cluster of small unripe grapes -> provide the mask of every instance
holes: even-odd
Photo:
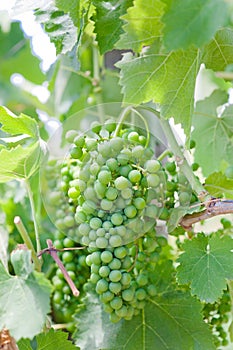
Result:
[[[86,247],[89,254],[86,258],[86,263],[90,268],[91,272],[89,280],[86,285],[96,292],[112,322],[116,322],[123,318],[129,320],[143,309],[148,298],[156,295],[156,282],[153,277],[153,272],[160,255],[161,247],[167,243],[166,238],[157,235],[155,227],[157,219],[168,220],[170,208],[178,201],[180,205],[185,206],[196,200],[186,178],[178,173],[176,164],[172,155],[164,165],[154,157],[154,151],[147,145],[148,140],[139,129],[123,125],[119,126],[113,121],[108,121],[102,126],[95,122],[89,132],[81,134],[74,130],[67,132],[66,139],[71,145],[68,153],[63,161],[59,163],[52,161],[48,164],[46,172],[49,187],[54,189],[49,196],[49,204],[56,209],[55,218],[55,224],[57,228],[75,241]],[[68,291],[68,286],[64,287],[62,277],[58,269],[53,282],[59,289],[54,293],[53,302],[56,306],[63,298],[63,288]],[[56,170],[60,176],[59,180],[51,180],[51,176]],[[72,275],[76,273],[74,261],[70,262],[74,270],[66,266]],[[70,256],[75,253],[66,252],[61,255],[63,260]],[[63,300],[64,308],[66,304],[66,299],[73,300],[70,295]],[[54,243],[59,246],[60,239]],[[72,315],[72,309],[69,305],[69,311]],[[84,275],[82,270],[80,277]],[[67,238],[62,241],[71,240]]]
[[[61,179],[58,190],[50,194],[50,201],[51,205],[55,204],[59,207],[56,213],[56,226],[77,242],[90,247],[102,249],[109,247],[114,248],[133,241],[147,232],[154,226],[161,212],[162,205],[161,201],[165,179],[164,172],[159,161],[153,158],[153,150],[145,146],[146,138],[137,131],[129,127],[122,128],[116,136],[116,122],[109,122],[102,126],[95,125],[90,133],[80,135],[75,131],[71,130],[66,136],[67,140],[71,142],[71,148],[61,167]]]
[[[66,281],[62,272],[57,264],[52,279],[52,283],[54,288],[54,292],[52,296],[53,316],[56,322],[63,323],[68,323],[72,327],[73,320],[72,316],[77,306],[77,297],[74,297],[70,288]],[[79,299],[83,296],[83,286],[86,282],[89,276],[89,269],[86,263],[86,259],[87,253],[86,249],[78,249],[76,250],[68,250],[58,253],[61,260],[71,279],[72,279],[80,293]],[[74,241],[67,237],[61,232],[57,231],[55,234],[54,248],[59,249],[78,247]]]
[[[105,311],[110,314],[110,321],[117,322],[122,318],[129,320],[140,312],[144,307],[147,299],[156,295],[156,282],[153,277],[154,273],[154,269],[159,259],[160,252],[163,246],[167,244],[166,238],[161,236],[157,236],[154,227],[142,237],[135,242],[124,246],[113,248],[107,248],[103,250],[96,250],[87,256],[86,263],[91,267],[90,283],[94,285],[94,290],[99,296],[100,301],[103,303]]]
[[[228,322],[230,317],[231,305],[231,300],[229,290],[225,290],[221,299],[216,302],[212,304],[209,304],[209,303],[204,306],[203,311],[204,319],[208,322],[212,329],[212,333],[213,333],[215,339],[215,343],[217,347],[222,346],[226,346],[228,343],[228,338],[227,329],[225,326]]]

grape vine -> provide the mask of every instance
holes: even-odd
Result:
[[[0,119],[0,348],[44,350],[72,349],[147,350],[231,350],[233,337],[233,225],[233,123],[232,118],[233,8],[230,0],[200,1],[130,0],[112,1],[82,0],[27,1],[16,0],[0,17],[0,94],[1,98]],[[54,62],[48,69],[37,55],[37,37],[25,24],[30,12],[30,28],[37,24],[54,46]]]

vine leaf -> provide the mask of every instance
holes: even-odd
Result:
[[[210,350],[214,350],[215,348],[212,342],[212,337],[207,325],[203,321],[201,315],[202,306],[200,302],[190,296],[189,292],[175,291],[170,291],[148,301],[144,310],[130,321],[122,320],[116,324],[111,323],[107,314],[102,311],[98,302],[90,303],[79,315],[79,323],[78,330],[76,341],[81,350],[87,349],[124,350],[159,350],[180,350],[205,348]],[[101,329],[105,330],[101,337]],[[80,332],[80,337],[77,336]]]
[[[132,0],[124,0],[122,1],[114,0],[110,2],[108,1],[103,1],[95,0],[93,2],[96,8],[95,14],[93,18],[95,22],[95,31],[97,35],[97,39],[101,55],[111,50],[114,46],[123,32],[122,28],[123,22],[120,17],[125,14],[128,7],[132,5]]]
[[[205,181],[205,187],[208,192],[213,196],[216,197],[221,197],[225,193],[225,197],[233,199],[233,180],[228,178],[223,174],[220,172],[215,172],[211,174],[210,174]]]
[[[24,78],[36,84],[41,84],[45,81],[45,76],[42,72],[40,68],[40,59],[33,55],[31,49],[30,40],[25,38],[24,36],[19,22],[10,23],[11,25],[9,32],[5,32],[0,28],[0,40],[1,44],[0,61],[0,68],[1,80],[8,81],[10,84],[10,79],[12,75],[16,73],[23,75]]]
[[[46,151],[44,143],[39,137],[39,131],[38,126],[35,120],[23,114],[17,116],[12,113],[5,107],[0,107],[0,131],[2,131],[4,136],[0,140],[0,182],[6,182],[13,179],[23,179],[28,178],[37,171],[45,155]],[[25,139],[27,143],[25,147]],[[8,136],[10,133],[11,137]]]
[[[205,236],[201,234],[194,238],[195,239],[185,241],[183,245],[184,253],[179,257],[178,261],[180,264],[177,269],[177,276],[179,284],[190,284],[191,292],[194,296],[195,295],[202,301],[213,303],[222,295],[222,291],[226,288],[226,279],[233,279],[233,272],[232,268],[233,260],[233,255],[232,251],[233,247],[233,239],[228,236],[221,237],[217,234],[210,236]]]
[[[202,59],[206,67],[215,71],[220,71],[224,70],[227,65],[233,62],[233,28],[222,28],[217,32],[215,36],[205,47],[203,51],[203,55]]]
[[[65,12],[66,13],[68,13],[74,24],[77,28],[80,24],[80,14],[81,16],[80,9],[83,1],[81,0],[55,0],[56,7]]]
[[[224,159],[230,164],[233,160],[233,146],[232,142],[233,130],[233,122],[232,115],[233,105],[227,106],[222,114],[218,116],[217,108],[225,104],[228,98],[227,93],[219,90],[216,90],[207,98],[197,103],[193,118],[193,122],[194,130],[191,137],[196,141],[195,154],[195,160],[202,168],[203,173],[206,177],[214,171],[218,171],[221,167],[221,163]],[[204,153],[203,150],[207,150]]]
[[[71,51],[74,47],[77,41],[77,29],[74,24],[69,15],[60,10],[54,6],[50,2],[48,5],[35,11],[36,20],[43,25],[45,30],[49,37],[51,42],[55,45],[57,54],[65,54]]]
[[[147,2],[141,0],[135,0],[133,6],[128,9],[127,14],[121,17],[127,22],[123,27],[125,33],[121,37],[116,46],[121,49],[128,49],[129,47],[134,51],[139,53],[143,46],[150,45],[156,40],[160,38],[162,34],[163,23],[161,22],[161,18],[164,12],[165,4],[160,0],[154,0]]]
[[[178,1],[173,1],[162,19],[165,25],[164,32],[164,44],[168,50],[181,49],[186,49],[192,45],[199,47],[211,40],[217,30],[226,24],[228,19],[228,7],[224,0],[208,0],[204,1],[200,0],[192,1],[194,0],[176,0]]]
[[[37,343],[36,347],[33,347],[34,350],[72,350],[79,349],[74,345],[73,345],[71,341],[67,340],[68,336],[68,334],[64,332],[60,331],[55,331],[51,329],[46,333],[42,333],[36,336],[36,343]],[[17,343],[19,350],[32,350],[31,343],[30,345],[30,340],[26,339],[22,339]]]
[[[15,339],[18,340],[21,338],[29,338],[31,339],[40,332],[45,321],[46,315],[50,309],[50,295],[52,288],[50,282],[46,279],[42,273],[34,272],[25,277],[16,275],[15,276],[9,275],[0,261],[0,329],[7,328]],[[30,266],[25,267],[26,259],[21,259],[25,266],[21,268],[30,271]],[[25,250],[24,254],[28,254]]]
[[[121,69],[120,78],[120,82],[124,96],[124,102],[128,103],[139,104],[152,100],[161,105],[161,115],[165,118],[175,117],[175,123],[181,123],[186,133],[189,134],[191,126],[191,117],[193,112],[194,102],[194,92],[196,75],[199,69],[199,54],[197,49],[191,49],[184,51],[180,50],[175,52],[171,52],[167,54],[158,52],[157,44],[153,44],[151,48],[139,57],[135,57],[130,53],[125,54],[122,60],[116,64]]]

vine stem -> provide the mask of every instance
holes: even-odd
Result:
[[[143,115],[134,108],[132,108],[132,111],[136,114],[137,114],[138,117],[142,119],[143,122],[146,129],[147,139],[145,146],[145,148],[147,148],[149,144],[150,140],[150,133],[148,125],[146,119],[142,116]]]
[[[99,119],[102,124],[104,123],[104,119],[105,113],[104,111],[102,98],[101,93],[101,89],[99,85],[100,79],[100,68],[99,59],[100,61],[99,52],[97,46],[97,45],[94,41],[93,47],[93,51],[92,49],[93,55],[93,74],[92,85],[96,86],[97,91],[96,92],[95,96],[96,96],[97,107],[98,115]]]
[[[41,263],[37,256],[36,252],[33,245],[28,233],[20,217],[18,216],[17,215],[14,219],[14,223],[20,234],[23,240],[27,247],[31,252],[32,256],[32,260],[33,260],[35,265],[35,269],[39,272],[41,271]]]
[[[208,194],[199,180],[195,175],[187,160],[182,152],[173,132],[168,120],[161,118],[160,120],[162,128],[170,146],[175,156],[180,169],[185,176],[188,180],[193,190],[193,191],[197,193],[199,199],[202,201],[206,200],[208,198]]]
[[[79,291],[76,287],[73,281],[69,275],[63,264],[59,258],[57,254],[57,252],[53,245],[52,241],[49,239],[47,239],[47,244],[48,246],[47,253],[51,255],[51,256],[57,264],[60,269],[62,272],[66,280],[70,287],[72,292],[75,297],[79,296]]]
[[[36,215],[35,205],[33,197],[33,194],[30,183],[28,179],[26,179],[25,182],[27,190],[30,203],[31,209],[32,218],[34,226],[36,242],[36,248],[37,254],[41,249],[40,239],[39,236],[39,232]]]
[[[131,110],[131,108],[133,107],[129,106],[125,108],[122,112],[119,118],[119,121],[116,128],[114,133],[114,137],[117,137],[121,129],[123,122],[126,118]]]

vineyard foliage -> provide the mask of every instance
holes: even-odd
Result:
[[[90,349],[97,350],[197,350],[231,349],[233,340],[233,108],[232,100],[233,64],[233,3],[229,0],[72,0],[30,1],[16,0],[14,6],[0,13],[0,229],[0,348],[14,346],[20,350]],[[33,15],[34,22],[42,28],[56,51],[56,59],[47,71],[43,70],[31,37],[26,33],[23,24],[29,14]]]

